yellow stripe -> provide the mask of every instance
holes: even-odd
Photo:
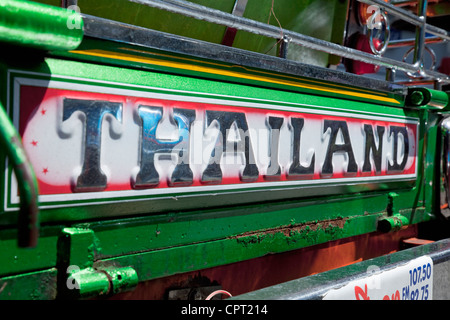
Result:
[[[166,57],[173,58],[173,56],[159,53],[151,52],[129,48],[123,47],[118,48],[118,49],[135,52],[142,54]],[[209,62],[183,57],[177,57],[178,60],[183,60],[192,62],[197,63],[201,63],[216,66],[222,67],[222,68],[231,66],[223,64]],[[271,76],[272,77],[276,76],[276,74],[259,70],[252,70],[241,65],[233,65],[230,67],[238,67],[248,71],[251,71]],[[298,83],[299,79],[296,77],[284,74],[283,77],[288,79],[292,79]],[[347,87],[334,83],[329,85],[334,87],[341,88],[344,90],[348,91]],[[365,92],[369,93],[373,95],[373,91],[367,90],[368,89],[357,88],[356,91],[361,92]],[[308,79],[307,82],[313,83],[317,83],[323,86],[324,82],[323,81],[319,81]],[[375,94],[378,96],[389,96],[385,93],[379,92]]]
[[[294,81],[277,79],[261,76],[252,75],[234,71],[225,70],[179,62],[174,62],[147,57],[132,55],[123,53],[111,52],[103,50],[94,49],[92,50],[80,50],[70,51],[73,53],[123,60],[174,68],[206,73],[215,74],[250,80],[260,81],[277,84],[292,86],[301,88],[333,93],[380,101],[401,104],[396,100],[391,98],[339,89],[326,88],[319,86],[308,84],[300,84]]]

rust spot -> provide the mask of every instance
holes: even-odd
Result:
[[[324,230],[331,228],[336,228],[343,229],[347,218],[337,218],[335,219],[325,220],[314,222],[303,223],[281,227],[268,229],[261,231],[253,231],[230,237],[232,239],[252,238],[256,241],[250,241],[253,242],[257,242],[258,239],[261,239],[267,236],[273,235],[281,233],[286,237],[290,237],[296,234],[307,232],[316,231],[319,229]]]

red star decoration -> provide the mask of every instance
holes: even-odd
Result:
[[[41,111],[41,114],[44,115],[46,114],[47,110],[43,108]]]
[[[47,168],[43,168],[42,172],[43,174],[47,174],[49,172],[48,167]]]
[[[38,143],[38,141],[32,140],[31,144],[36,147]]]

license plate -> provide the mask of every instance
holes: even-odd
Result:
[[[352,281],[340,288],[331,290],[324,296],[324,300],[432,300],[433,288],[433,262],[431,258],[427,256],[422,256],[389,270],[381,271],[379,267],[375,265],[369,266],[367,270],[367,276],[358,280]]]
[[[362,111],[355,113],[339,108],[274,101],[118,84],[74,78],[69,81],[54,76],[51,81],[36,79],[28,75],[14,78],[12,94],[13,120],[18,127],[38,180],[41,206],[75,205],[103,201],[115,202],[125,199],[157,199],[163,197],[198,197],[225,194],[282,191],[272,197],[298,197],[343,192],[339,185],[357,191],[383,188],[388,182],[415,181],[417,174],[418,119],[401,116],[392,116]],[[17,183],[10,172],[6,176],[8,209],[18,207]]]

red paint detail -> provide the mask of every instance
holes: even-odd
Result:
[[[365,74],[370,74],[379,72],[380,67],[375,65],[355,60],[346,59],[345,63],[347,71],[360,75]],[[349,41],[350,42],[349,46],[357,50],[369,53],[372,53],[369,42],[369,37],[366,35],[357,33],[352,35]],[[383,43],[378,39],[374,39],[374,45],[377,50],[381,49]]]
[[[33,142],[29,143],[35,147],[37,146],[38,142],[38,141],[33,140],[31,141]]]
[[[42,173],[46,175],[49,171],[48,168],[43,168]]]
[[[223,39],[222,41],[222,45],[231,46],[232,46],[237,33],[237,29],[235,28],[229,28],[231,27],[227,28]]]
[[[60,186],[51,185],[45,182],[40,179],[38,179],[39,190],[39,194],[41,195],[58,194],[68,194],[73,192],[70,185],[58,185]]]
[[[355,295],[356,300],[370,300],[370,298],[368,295],[368,291],[367,284],[365,284],[364,290],[358,286],[356,286],[354,287]]]

